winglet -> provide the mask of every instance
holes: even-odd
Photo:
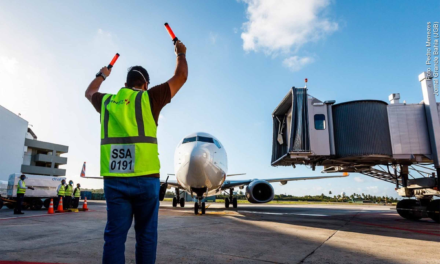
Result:
[[[81,172],[80,177],[85,178],[86,172],[86,162],[84,162]]]

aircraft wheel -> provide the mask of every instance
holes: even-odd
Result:
[[[232,200],[233,208],[237,208],[238,206],[237,198],[234,197]]]
[[[185,205],[185,200],[182,196],[182,198],[180,198],[180,207],[182,207],[182,209]]]
[[[0,210],[2,208],[4,204],[3,200],[0,200]]]
[[[172,206],[175,207],[177,206],[177,198],[175,197],[173,197]]]
[[[195,202],[194,209],[195,216],[196,215],[198,215],[199,205],[198,207],[198,202]]]
[[[438,200],[432,200],[429,204],[427,210],[429,217],[433,220],[438,223],[440,223],[440,200],[436,199]]]
[[[225,208],[229,208],[229,204],[230,204],[229,198],[225,198]]]
[[[407,199],[399,201],[396,207],[397,211],[401,217],[402,217],[409,220],[418,220],[422,218],[420,215],[415,212],[414,213],[414,209],[417,205],[417,201],[416,200]]]
[[[206,211],[205,206],[205,202],[202,202],[202,209],[201,207],[202,211],[202,214],[205,214]]]

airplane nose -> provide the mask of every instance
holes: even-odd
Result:
[[[209,161],[209,151],[201,147],[195,147],[191,150],[190,157],[190,162],[191,171],[202,171]]]
[[[209,151],[202,146],[199,145],[194,147],[189,154],[188,173],[191,174],[187,179],[188,183],[191,187],[198,188],[204,187],[208,186],[208,181],[207,177],[206,172],[209,167],[210,159],[211,159]]]

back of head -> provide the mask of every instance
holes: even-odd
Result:
[[[150,81],[148,72],[141,66],[134,66],[128,69],[128,70],[126,82],[127,87],[133,88],[134,87],[139,87],[146,83],[148,84]]]

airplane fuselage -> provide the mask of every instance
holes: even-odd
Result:
[[[216,138],[211,135],[206,133],[199,132],[188,135],[188,136],[181,140],[175,151],[174,162],[175,174],[177,182],[189,193],[194,192],[194,190],[198,190],[205,189],[208,196],[219,193],[222,185],[226,178],[228,168],[227,161],[227,155],[224,147]]]

